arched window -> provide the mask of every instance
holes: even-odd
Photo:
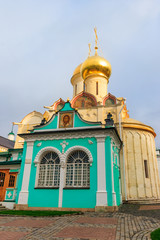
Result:
[[[114,100],[110,98],[108,98],[105,102],[105,106],[111,106],[115,104]]]
[[[75,95],[77,95],[77,83],[75,86]]]
[[[96,82],[96,95],[98,95],[98,82]]]
[[[53,152],[48,152],[44,154],[40,162],[39,167],[38,182],[37,187],[59,187],[60,177],[60,159],[57,153]]]
[[[77,188],[75,187],[82,188],[88,188],[90,185],[90,168],[89,157],[84,151],[80,150],[76,150],[72,152],[71,153],[67,158],[66,175],[66,187]]]

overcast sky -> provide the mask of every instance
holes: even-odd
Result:
[[[34,110],[44,113],[43,105],[50,106],[60,97],[65,100],[69,97],[72,100],[72,87],[70,79],[75,68],[88,57],[88,43],[91,42],[92,46],[92,55],[94,44],[94,27],[97,27],[98,36],[103,55],[112,64],[112,73],[108,87],[108,91],[117,97],[123,97],[127,99],[127,107],[129,110],[130,117],[143,122],[153,127],[157,133],[156,142],[156,146],[160,147],[160,48],[160,0],[111,0],[53,0],[0,0],[0,100],[1,106],[0,129],[0,134],[6,138],[11,129],[12,123],[21,121],[23,117]],[[17,126],[13,131],[17,132]]]

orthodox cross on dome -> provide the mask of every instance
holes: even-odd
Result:
[[[97,28],[95,26],[94,30],[95,34],[95,54],[97,57],[98,53],[97,54],[98,47],[98,41]]]

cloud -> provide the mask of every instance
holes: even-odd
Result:
[[[138,15],[143,18],[150,19],[154,19],[160,16],[160,5],[158,0],[135,0],[137,1],[133,1],[134,3],[130,6],[132,6],[131,9],[133,9],[137,14]]]
[[[0,30],[1,34],[0,43],[0,89],[2,93],[0,95],[0,100],[3,104],[0,122],[1,126],[1,130],[0,134],[6,136],[10,130],[10,124],[14,121],[20,121],[25,115],[34,110],[44,112],[43,105],[50,105],[60,97],[66,99],[68,97],[72,98],[72,87],[70,83],[70,79],[75,68],[88,57],[88,43],[92,42],[92,55],[94,51],[95,38],[93,28],[97,27],[100,44],[104,57],[111,62],[113,72],[112,73],[108,87],[109,91],[118,97],[122,96],[127,98],[127,104],[132,118],[145,122],[154,127],[157,132],[159,131],[158,124],[159,116],[157,112],[159,100],[159,85],[160,73],[159,69],[160,49],[159,41],[160,37],[159,26],[160,6],[160,2],[155,0],[133,0],[135,1],[117,0],[112,1],[106,0],[84,0],[80,1],[70,0],[58,1],[48,0],[8,1],[0,1]],[[154,117],[149,114],[154,111]]]

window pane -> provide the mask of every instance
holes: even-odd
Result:
[[[72,152],[69,156],[67,160],[66,179],[66,186],[69,187],[89,187],[90,185],[90,169],[89,158],[87,154],[83,151],[79,150]]]
[[[39,187],[57,187],[59,186],[60,178],[60,160],[58,154],[54,152],[47,152],[43,157],[40,163],[39,169],[38,186]]]
[[[15,176],[11,175],[10,175],[8,187],[14,187],[15,183]]]
[[[146,178],[149,178],[148,167],[148,165],[147,160],[144,160],[144,163],[145,175]]]

